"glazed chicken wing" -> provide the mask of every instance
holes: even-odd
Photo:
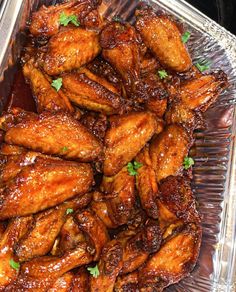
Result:
[[[192,64],[191,59],[181,39],[181,34],[177,26],[174,21],[167,16],[163,15],[156,15],[153,10],[149,7],[136,11],[137,20],[136,24],[136,28],[140,34],[146,46],[151,49],[153,53],[163,66],[175,71],[180,72],[186,71],[190,68]]]
[[[87,271],[84,267],[80,267],[82,268],[79,268],[78,272],[74,275],[72,285],[71,292],[87,292],[89,284],[89,276]]]
[[[65,71],[69,71],[73,69],[77,69],[89,62],[93,60],[100,52],[100,48],[98,36],[97,32],[80,28],[70,28],[60,32],[52,37],[49,42],[47,46],[47,50],[44,61],[43,66],[44,71],[49,75],[56,75],[60,74]]]
[[[117,292],[137,292],[138,290],[138,271],[137,273],[136,271],[129,274],[121,276],[118,277],[115,284],[114,291]]]
[[[24,235],[18,243],[16,249],[15,247],[15,252],[19,259],[19,261],[24,261],[29,260],[35,257],[45,255],[51,250],[56,238],[60,232],[62,227],[66,220],[67,216],[67,210],[74,211],[79,208],[80,209],[84,208],[91,200],[91,194],[85,194],[85,195],[77,197],[58,206],[52,209],[47,210],[35,215],[33,224],[26,234]]]
[[[88,251],[88,248],[86,244],[81,244],[71,251],[69,251],[60,257],[47,256],[36,258],[21,265],[20,273],[17,279],[14,284],[10,285],[6,291],[36,291],[40,292],[47,291],[54,284],[57,279],[70,270],[76,267],[87,264],[91,262],[93,257]]]
[[[167,126],[162,133],[156,136],[152,141],[150,145],[150,155],[152,163],[156,173],[156,177],[158,182],[162,179],[167,177],[171,175],[175,175],[180,174],[183,169],[183,163],[184,159],[187,155],[190,147],[191,135],[181,126],[176,124],[172,124],[174,125]]]
[[[14,246],[27,231],[33,220],[32,215],[27,217],[17,218],[10,221],[3,235],[0,239],[0,291],[4,291],[4,288],[9,284],[16,279],[19,272],[19,268],[15,269],[13,264],[14,262],[18,263],[18,259],[16,255],[14,255]]]
[[[108,214],[111,219],[111,221],[118,225],[126,224],[131,217],[134,215],[136,198],[135,193],[135,180],[134,176],[130,176],[128,172],[127,167],[125,167],[113,177],[108,177],[104,176],[100,187],[102,192],[108,195],[113,195],[113,198],[107,199],[106,203]]]
[[[101,84],[91,79],[82,71],[77,73],[70,73],[63,75],[63,90],[72,102],[81,107],[86,109],[91,110],[97,111],[106,114],[113,114],[118,113],[122,111],[122,102],[121,98],[118,94],[114,93]]]
[[[51,85],[52,81],[43,74],[41,70],[34,65],[33,60],[29,60],[23,67],[23,73],[25,77],[29,82],[33,93],[33,95],[36,101],[37,108],[37,112],[40,113],[45,110],[53,111],[64,110],[69,112],[73,112],[73,108],[70,103],[68,99],[61,91],[57,92]]]
[[[66,292],[71,290],[72,285],[74,276],[72,272],[67,272],[56,280],[52,286],[51,286],[49,290],[46,291],[50,292]]]
[[[164,287],[177,282],[184,277],[190,273],[194,266],[196,262],[198,256],[200,245],[201,235],[201,231],[199,227],[193,224],[187,226],[179,233],[174,236],[165,243],[163,245],[159,251],[150,258],[147,262],[139,271],[139,288],[141,292],[148,291],[163,291]]]
[[[47,7],[43,5],[38,11],[33,13],[31,22],[30,27],[30,31],[34,36],[38,36],[49,37],[59,32],[60,24],[60,15],[63,13],[68,16],[75,15],[80,22],[94,9],[102,2],[99,0],[71,0],[66,3],[61,4],[57,5],[54,5]]]
[[[38,116],[34,115],[28,119],[21,122],[15,125],[8,130],[5,136],[5,141],[10,144],[15,144],[47,154],[51,154],[63,157],[67,159],[76,159],[85,162],[92,161],[101,155],[102,149],[100,142],[82,125],[72,117],[65,113],[59,113],[55,114],[47,112],[44,112]]]
[[[105,27],[101,32],[100,41],[101,47],[103,48],[102,53],[105,60],[107,60],[120,75],[121,76],[128,94],[129,95],[135,90],[136,84],[140,78],[140,60],[138,42],[136,34],[134,28],[127,24],[122,24],[118,22],[112,22]]]
[[[223,71],[219,71],[210,75],[204,75],[199,78],[189,81],[182,85],[180,89],[180,98],[183,103],[190,109],[194,110],[198,109],[204,112],[208,109],[211,104],[215,102],[219,95],[228,85],[227,76]]]
[[[93,182],[93,173],[90,165],[80,163],[37,157],[33,163],[24,167],[14,178],[14,179],[8,182],[5,189],[1,192],[0,209],[0,220],[17,216],[23,216],[28,214],[35,213],[58,204],[77,195],[81,195],[88,191]]]
[[[111,128],[107,132],[105,138],[105,150],[104,173],[106,176],[110,176],[114,175],[119,172],[122,168],[124,166],[133,159],[144,146],[151,138],[155,132],[157,133],[162,131],[163,125],[161,121],[157,121],[155,117],[156,116],[149,112],[139,112],[137,113],[132,113],[115,118],[111,123]]]

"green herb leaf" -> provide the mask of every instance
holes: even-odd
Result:
[[[53,83],[52,81],[51,86],[55,88],[57,92],[58,91],[59,91],[62,85],[62,78],[57,78],[59,79],[53,80]]]
[[[193,164],[194,166],[194,162],[193,158],[189,157],[185,157],[184,160],[183,165],[185,170],[189,169]]]
[[[68,147],[66,146],[62,147],[60,150],[61,152],[65,152],[68,151]]]
[[[115,16],[111,19],[116,22],[121,22],[122,20],[120,17],[116,15],[117,16]]]
[[[80,24],[76,15],[66,15],[63,11],[60,15],[59,20],[60,24],[66,26],[71,22],[72,23],[76,26],[79,26]]]
[[[166,79],[164,78],[168,77],[168,73],[164,70],[159,70],[158,72],[160,79]]]
[[[182,35],[182,39],[181,37],[183,43],[187,43],[191,35],[191,33],[187,31]]]
[[[198,69],[200,72],[203,72],[209,69],[210,69],[211,62],[208,60],[202,60],[195,64],[195,65]]]
[[[129,173],[129,175],[133,176],[137,175],[137,171],[141,166],[142,168],[142,164],[138,162],[134,161],[133,165],[130,161],[127,165],[127,169]]]
[[[68,208],[66,211],[66,215],[73,213],[74,211],[72,208]]]
[[[10,266],[14,269],[18,271],[20,267],[20,263],[16,262],[12,259],[10,259],[9,262]]]
[[[97,278],[98,277],[100,273],[97,265],[94,267],[88,267],[87,269],[93,277]]]

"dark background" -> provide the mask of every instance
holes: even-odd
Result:
[[[188,2],[210,17],[236,35],[236,0],[187,0],[187,2]]]

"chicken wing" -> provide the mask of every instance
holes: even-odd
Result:
[[[83,19],[94,9],[102,2],[99,0],[73,0],[66,3],[61,4],[57,5],[54,5],[47,7],[43,5],[38,11],[33,13],[32,16],[31,23],[29,28],[31,33],[35,36],[49,37],[59,32],[60,24],[60,15],[63,13],[69,16],[73,15],[77,17],[78,21],[83,22]]]
[[[23,67],[23,73],[26,79],[30,84],[32,91],[34,97],[36,102],[37,108],[37,112],[40,113],[45,110],[53,111],[64,110],[69,112],[73,112],[73,108],[70,103],[69,98],[60,91],[57,92],[51,85],[51,81],[49,77],[48,78],[44,75],[40,69],[35,66],[33,61],[31,58]]]
[[[89,276],[87,270],[83,267],[82,266],[74,276],[72,284],[71,292],[86,292],[88,291],[89,281]]]
[[[142,168],[141,166],[137,171],[136,180],[136,188],[137,188],[142,207],[146,211],[149,216],[149,217],[157,219],[158,217],[158,210],[156,200],[159,194],[159,191],[156,179],[156,175],[152,165],[149,153],[149,147],[146,147],[136,156],[135,161],[142,164]]]
[[[51,154],[63,157],[67,159],[76,159],[85,162],[92,161],[102,154],[102,147],[99,141],[82,125],[72,117],[65,113],[58,113],[54,114],[49,112],[44,112],[38,116],[36,115],[31,116],[30,119],[23,120],[9,129],[8,130],[5,136],[5,141],[10,144],[14,144],[47,154]]]
[[[157,180],[158,182],[162,179],[167,177],[171,175],[176,175],[181,173],[183,169],[183,162],[185,157],[187,156],[192,138],[190,134],[182,127],[176,124],[174,124],[166,127],[163,132],[155,137],[152,141],[150,145],[150,155],[152,163],[156,173]]]
[[[47,256],[36,258],[21,265],[20,273],[16,281],[11,285],[10,285],[6,291],[28,291],[28,290],[40,292],[46,292],[53,284],[56,280],[67,272],[76,267],[90,263],[94,257],[87,250],[87,245],[81,244],[73,250],[66,253],[60,257]]]
[[[45,56],[43,67],[44,71],[49,75],[58,75],[65,71],[69,71],[73,69],[77,69],[89,62],[93,60],[100,52],[100,48],[98,36],[97,32],[80,28],[70,28],[60,32],[52,37],[49,42]]]
[[[100,37],[100,44],[102,48],[102,54],[105,60],[107,60],[120,75],[124,83],[125,88],[129,96],[134,90],[135,92],[136,84],[140,78],[140,57],[139,52],[138,39],[135,30],[130,25],[117,22],[112,22],[107,25],[102,31]]]
[[[90,202],[91,198],[91,194],[86,194],[80,197],[77,197],[60,205],[55,208],[47,210],[35,215],[33,223],[28,231],[21,239],[18,243],[16,249],[15,247],[15,252],[19,259],[19,261],[24,261],[29,260],[35,257],[45,255],[51,250],[54,243],[61,229],[66,220],[67,216],[67,210],[74,211],[79,208],[80,209],[84,208]]]
[[[131,219],[134,214],[135,210],[135,203],[136,199],[135,192],[135,180],[134,176],[130,176],[128,172],[127,167],[125,167],[113,177],[105,177],[104,175],[100,188],[102,192],[109,195],[113,195],[114,197],[107,200],[106,203],[107,208],[109,217],[110,217],[112,222],[113,222],[117,225],[122,225],[127,223],[129,219]]]
[[[177,26],[173,20],[169,17],[165,15],[156,15],[151,7],[140,9],[141,10],[136,11],[137,20],[135,25],[142,38],[143,41],[147,47],[151,49],[152,53],[156,56],[163,66],[175,71],[180,72],[186,71],[190,68],[192,64],[191,59],[181,39],[181,34]]]
[[[92,168],[87,164],[81,164],[73,162],[37,157],[33,163],[24,167],[7,185],[0,195],[0,220],[17,216],[23,216],[29,214],[36,213],[47,208],[52,207],[60,203],[77,195],[81,195],[88,191],[93,182],[93,175]]]
[[[161,181],[160,186],[160,195],[159,197],[163,205],[179,218],[184,220],[186,222],[190,222],[199,223],[200,219],[198,213],[196,209],[196,203],[191,190],[189,179],[187,177],[175,176],[169,176]]]
[[[14,246],[19,240],[27,231],[33,220],[32,215],[27,217],[17,218],[10,221],[3,235],[0,239],[0,290],[5,292],[4,288],[17,278],[19,272],[19,268],[14,268],[14,263],[18,263],[18,259],[16,255],[14,255]]]
[[[86,76],[91,74],[79,73],[68,73],[63,76],[63,90],[70,100],[78,106],[86,109],[91,110],[97,111],[106,114],[113,114],[118,113],[122,111],[122,100],[119,95],[114,93],[101,84],[89,78],[90,77]]]
[[[219,71],[210,75],[204,75],[199,78],[188,81],[180,87],[180,98],[183,103],[190,109],[194,110],[198,109],[204,112],[208,109],[211,104],[215,102],[219,95],[228,85],[227,75],[223,71]]]
[[[95,277],[90,276],[90,286],[91,292],[113,292],[113,290],[115,283],[117,277],[122,267],[122,256],[123,254],[122,247],[121,243],[120,243],[115,240],[111,240],[103,249],[103,251],[99,262],[98,265],[99,272],[99,276],[95,278]]]
[[[119,172],[122,168],[124,166],[133,159],[144,146],[151,138],[155,132],[157,133],[162,131],[163,125],[161,121],[157,121],[155,117],[156,116],[149,112],[137,112],[117,117],[111,121],[111,128],[107,132],[105,138],[105,148],[104,173],[106,176],[110,176],[114,175]]]
[[[190,273],[194,266],[198,257],[199,250],[201,241],[201,229],[197,226],[192,224],[185,227],[181,232],[177,234],[166,242],[157,253],[152,256],[147,262],[139,271],[139,287],[140,291],[163,291],[163,289],[169,285],[177,282]]]
[[[103,247],[109,240],[109,236],[106,227],[103,222],[99,219],[99,217],[90,210],[85,210],[75,215],[75,219],[78,224],[79,228],[89,237],[95,248],[96,254],[95,252],[94,259],[95,261],[99,259]]]

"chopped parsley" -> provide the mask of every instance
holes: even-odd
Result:
[[[55,88],[57,92],[58,91],[59,91],[62,85],[62,78],[60,78],[53,80],[53,82],[51,84],[51,86]]]
[[[60,24],[64,26],[67,26],[70,22],[76,26],[80,26],[80,21],[79,23],[78,19],[76,15],[66,15],[63,11],[60,15],[59,20]]]
[[[121,22],[122,20],[120,17],[116,15],[117,16],[115,16],[111,19],[116,22]]]
[[[194,162],[193,158],[189,157],[185,157],[184,160],[183,165],[185,170],[189,169],[193,164],[194,166]]]
[[[11,267],[12,268],[18,271],[20,267],[20,263],[16,262],[12,259],[11,260],[10,258],[9,263]]]
[[[94,267],[88,267],[87,269],[93,277],[97,278],[98,277],[100,273],[97,265]]]
[[[197,63],[195,65],[200,72],[203,72],[209,69],[210,69],[211,62],[208,60],[202,60]]]
[[[191,33],[187,31],[182,35],[182,37],[181,38],[183,43],[187,43],[191,35]]]
[[[72,208],[68,208],[66,211],[66,215],[73,213],[74,211]]]
[[[164,70],[160,70],[159,69],[158,74],[161,80],[162,79],[166,79],[164,78],[168,77],[168,73]]]
[[[142,164],[138,162],[134,161],[133,163],[131,162],[130,161],[127,165],[127,169],[129,173],[129,175],[133,176],[137,175],[137,170],[142,167]]]

